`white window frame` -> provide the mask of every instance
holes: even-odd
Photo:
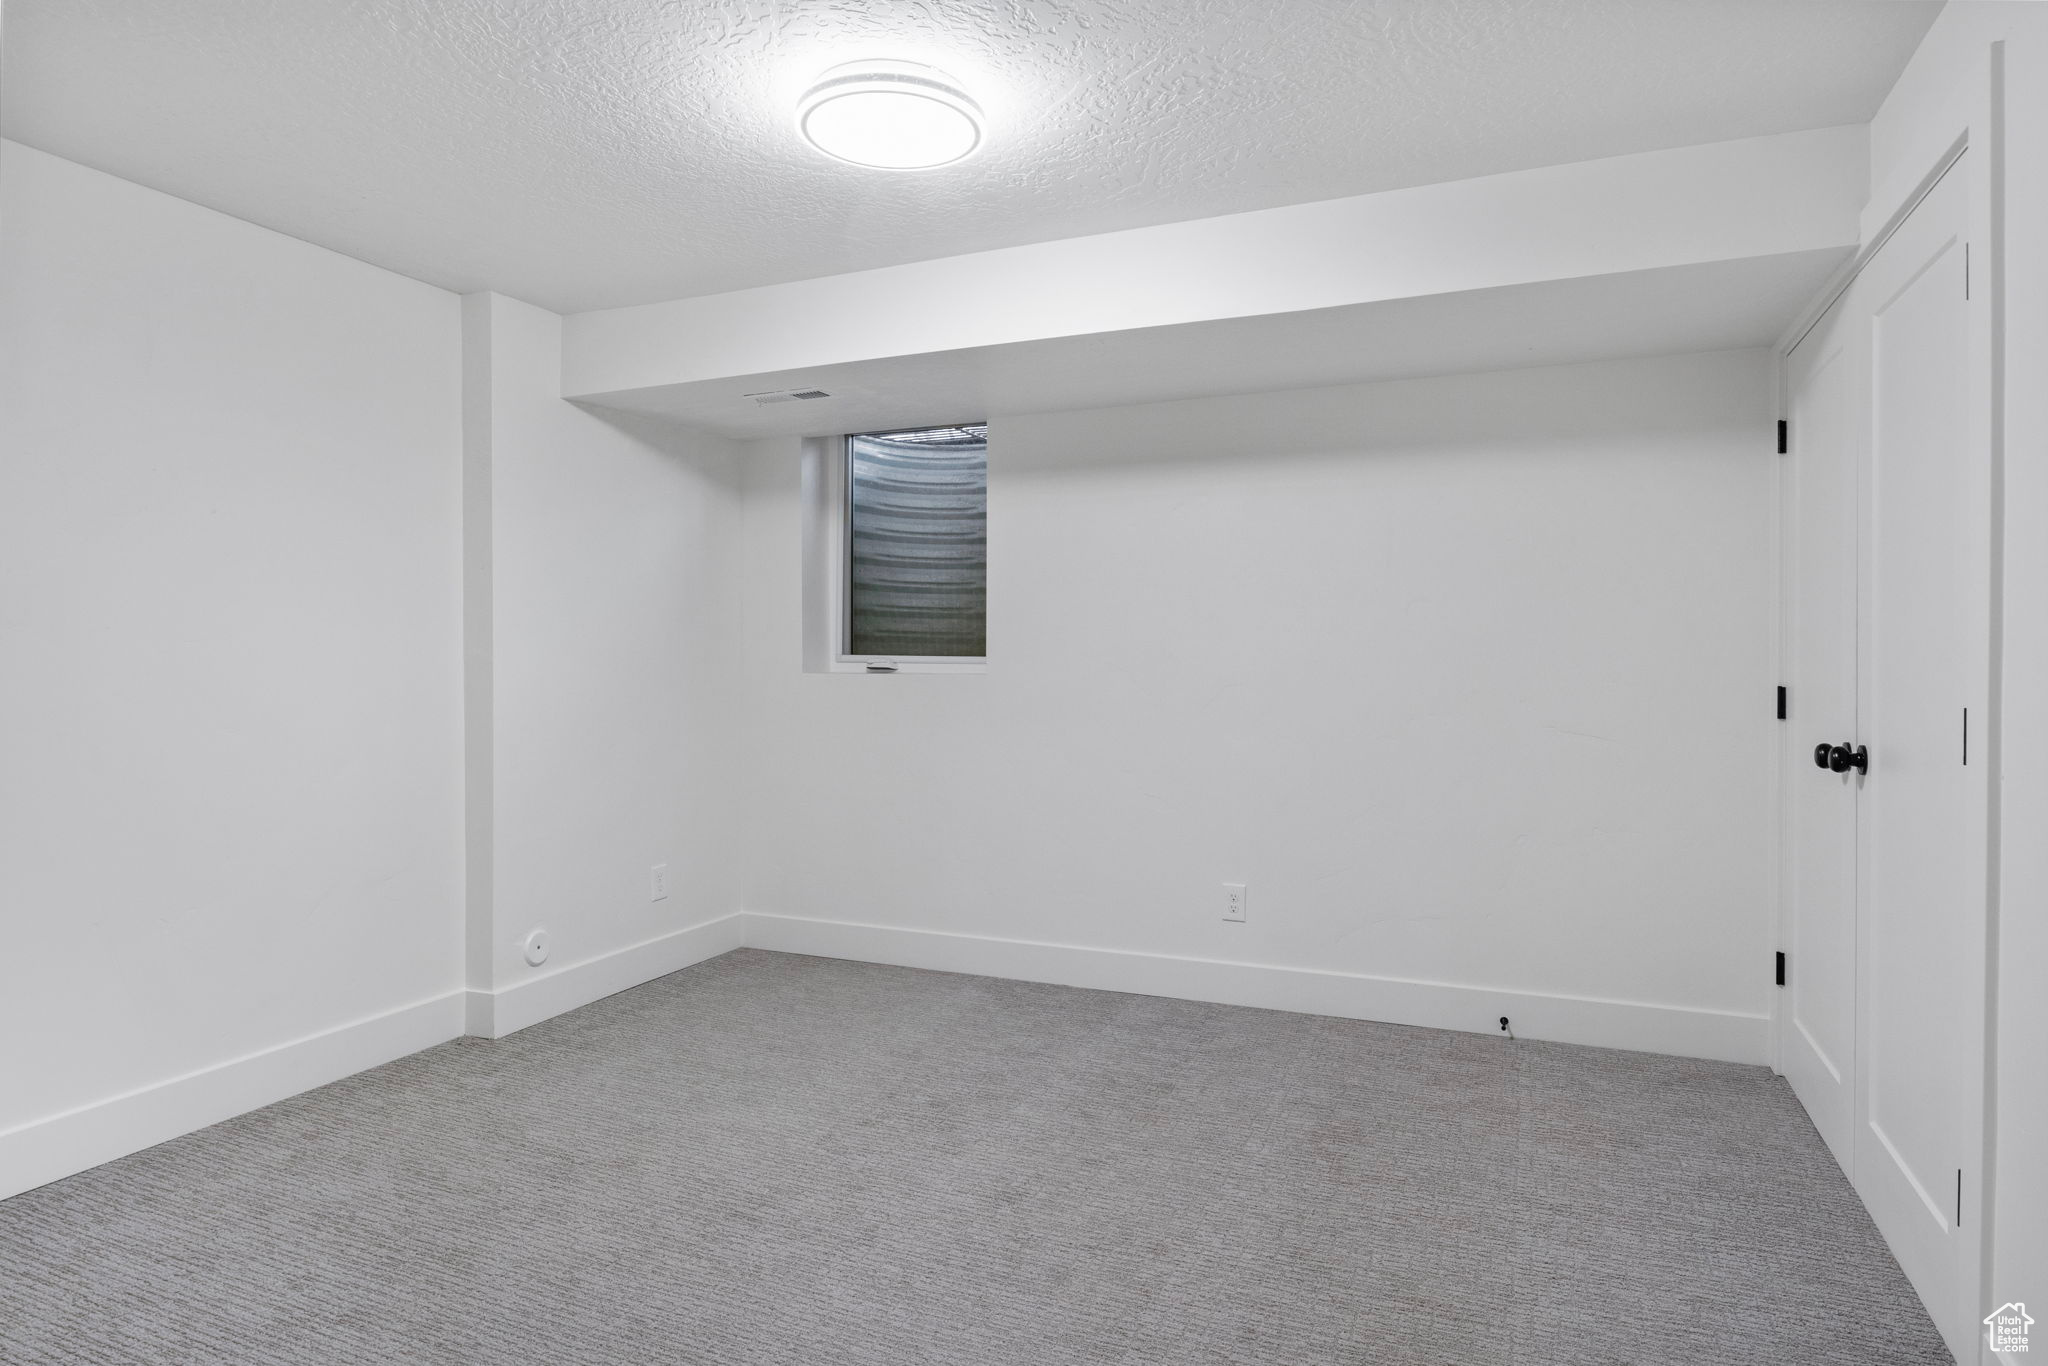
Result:
[[[869,433],[850,433],[804,440],[802,447],[802,483],[805,527],[804,664],[806,672],[887,677],[906,674],[986,674],[988,657],[851,655],[846,648],[850,642],[851,464],[850,437]],[[982,425],[975,423],[932,423],[927,426]],[[875,668],[876,664],[892,664],[894,668]],[[889,430],[920,430],[908,426]]]

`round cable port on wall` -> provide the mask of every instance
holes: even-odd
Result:
[[[522,942],[523,955],[527,964],[537,967],[545,963],[550,953],[550,938],[545,930],[537,928],[530,932]]]

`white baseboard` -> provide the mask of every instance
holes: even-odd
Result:
[[[1768,1065],[1769,1016],[1388,978],[748,912],[744,940],[749,947],[896,965],[1498,1035],[1499,1016],[1510,1016],[1516,1037]]]
[[[455,991],[268,1048],[0,1133],[0,1199],[22,1192],[457,1037],[463,1032],[464,993]]]
[[[464,1032],[482,1037],[498,1039],[541,1021],[742,946],[745,921],[743,914],[736,913],[536,975],[528,979],[493,991],[467,991]]]
[[[496,991],[458,990],[0,1132],[0,1200],[468,1033],[495,1038],[741,946],[745,917],[734,914],[549,972]]]
[[[1516,1036],[1750,1063],[1768,1062],[1768,1017],[990,937],[742,911],[489,991],[456,991],[283,1044],[0,1133],[0,1199],[379,1065],[465,1033],[496,1038],[744,945],[771,950],[1144,994],[1494,1034],[1499,1016],[1510,1015]]]

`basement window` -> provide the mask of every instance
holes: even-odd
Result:
[[[884,671],[897,664],[980,663],[986,654],[987,426],[959,425],[846,436],[841,662]]]

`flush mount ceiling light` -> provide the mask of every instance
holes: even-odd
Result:
[[[973,152],[982,138],[982,113],[975,101],[946,73],[918,63],[879,60],[850,63],[828,69],[799,99],[797,125],[807,140],[825,154],[856,165],[887,169],[923,169],[949,164]]]

